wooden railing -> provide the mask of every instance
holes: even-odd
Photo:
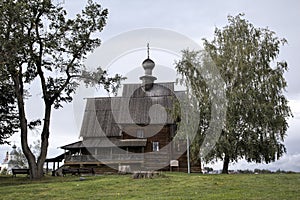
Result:
[[[118,154],[100,155],[68,155],[65,157],[65,161],[70,162],[88,162],[105,161],[142,161],[144,160],[144,156],[141,152],[141,154],[134,153],[130,153],[128,154]]]

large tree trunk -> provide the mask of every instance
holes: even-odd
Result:
[[[51,104],[46,102],[45,109],[45,114],[44,119],[43,128],[41,136],[41,145],[40,154],[36,161],[35,159],[34,162],[33,166],[32,164],[30,171],[31,171],[31,178],[34,179],[39,179],[43,177],[44,173],[44,168],[43,170],[45,160],[47,155],[49,134],[50,121],[51,111]]]
[[[31,160],[29,161],[30,165],[29,163],[30,173],[30,179],[34,180],[41,179],[43,177],[44,173],[43,169],[43,165],[39,165],[34,161],[36,160]]]
[[[226,154],[225,153],[224,162],[223,160],[223,165],[222,174],[228,174],[228,171],[230,159],[228,155]]]
[[[36,173],[36,166],[35,157],[31,150],[30,149],[28,143],[28,131],[27,120],[25,111],[24,96],[23,86],[22,79],[22,75],[15,72],[12,72],[12,77],[14,84],[14,88],[17,100],[18,109],[19,113],[19,117],[21,134],[21,142],[22,150],[28,162],[30,170],[30,179],[37,178]]]
[[[43,130],[41,136],[41,145],[40,154],[37,160],[37,172],[41,178],[43,175],[43,168],[45,160],[47,155],[49,140],[49,136],[50,132],[49,130],[50,124],[51,108],[51,104],[46,102],[45,105],[45,115],[44,119]]]
[[[22,120],[21,119],[21,139],[22,150],[28,162],[30,171],[30,178],[33,179],[37,179],[41,177],[37,176],[37,170],[36,159],[34,155],[30,149],[28,143],[27,138],[28,140],[27,133],[27,127],[26,118],[25,121],[25,123],[23,122],[22,121],[24,121],[24,119]],[[20,119],[24,118],[22,117],[20,117]]]
[[[49,134],[50,118],[51,110],[51,106],[47,105],[46,104],[45,112],[45,116],[44,120],[43,129],[41,136],[41,145],[40,154],[38,158],[36,160],[36,157],[32,154],[31,150],[30,152],[33,156],[34,157],[29,156],[29,157],[26,156],[27,159],[28,159],[30,171],[30,178],[33,179],[39,179],[43,177],[44,173],[44,168],[43,170],[45,160],[47,155],[48,145]],[[23,137],[20,139],[25,140],[25,136],[23,139]],[[25,156],[26,155],[25,153],[24,151]]]
[[[15,92],[17,99],[19,114],[20,125],[21,133],[21,140],[22,150],[28,162],[30,171],[30,178],[33,179],[39,179],[43,177],[43,166],[46,158],[48,146],[49,130],[50,123],[51,107],[51,102],[47,102],[44,98],[45,102],[45,112],[44,119],[43,128],[41,136],[41,150],[38,159],[36,159],[35,155],[34,155],[29,147],[28,142],[28,125],[25,110],[24,95],[23,90],[22,77],[20,74],[20,77],[16,76],[12,77],[14,82]]]

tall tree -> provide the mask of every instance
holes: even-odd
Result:
[[[235,17],[229,16],[228,19],[229,24],[222,29],[216,28],[214,39],[210,42],[204,38],[204,46],[205,50],[217,67],[225,83],[227,103],[226,122],[223,127],[218,143],[206,158],[208,160],[215,158],[223,160],[223,173],[228,173],[228,166],[231,161],[237,161],[242,158],[246,159],[249,162],[264,162],[268,163],[280,158],[287,151],[283,143],[288,126],[287,119],[292,116],[286,97],[283,95],[287,84],[283,76],[288,64],[284,61],[276,62],[278,57],[281,45],[283,45],[288,41],[276,37],[274,32],[266,28],[256,28],[248,21],[244,19],[243,14],[240,14]],[[177,63],[178,72],[183,74],[184,70],[189,69],[196,69],[199,62],[200,52],[185,52],[181,61]],[[199,76],[193,76],[191,79],[195,86],[197,83],[197,79],[202,79],[200,71]],[[192,90],[198,90],[204,85],[199,85]],[[201,97],[198,102],[201,103]]]
[[[107,9],[103,9],[100,5],[89,0],[87,5],[82,12],[73,19],[66,19],[67,12],[59,5],[54,5],[51,0],[40,0],[36,1],[20,0],[1,0],[0,13],[0,41],[1,45],[0,54],[0,58],[1,68],[7,72],[7,77],[13,84],[13,89],[16,99],[20,126],[22,150],[26,157],[29,165],[32,179],[37,179],[43,176],[43,165],[47,154],[51,113],[53,108],[57,109],[61,107],[63,102],[71,102],[73,94],[80,83],[77,81],[83,80],[86,84],[101,85],[107,90],[115,90],[118,86],[121,78],[118,74],[113,77],[108,77],[107,72],[100,68],[96,71],[86,71],[83,64],[83,61],[88,53],[100,45],[100,39],[94,37],[95,33],[101,32],[106,23],[108,13]],[[30,94],[30,85],[34,82],[40,84],[44,109],[43,120],[28,121],[26,110],[30,110],[30,108],[25,109],[26,99]],[[36,157],[28,145],[28,129],[37,125],[42,125],[40,136],[41,145],[39,155],[36,159]]]
[[[186,87],[186,93],[180,103],[180,105],[174,104],[173,113],[176,118],[180,119],[178,125],[179,128],[176,135],[187,137],[192,141],[190,148],[191,158],[192,161],[201,161],[201,159],[205,159],[214,146],[220,135],[226,115],[226,102],[224,86],[225,84],[216,67],[206,51],[194,51],[184,50],[182,58],[176,65],[177,70],[181,76],[178,80],[178,82]]]

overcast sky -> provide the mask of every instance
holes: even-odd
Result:
[[[245,13],[245,18],[257,27],[267,27],[271,30],[275,31],[277,36],[288,40],[288,44],[281,49],[279,60],[286,60],[290,69],[285,75],[288,85],[286,94],[295,118],[289,120],[290,127],[287,133],[285,143],[288,153],[280,160],[274,163],[267,165],[259,165],[240,162],[231,166],[231,168],[247,168],[251,169],[259,167],[266,168],[274,170],[279,169],[300,171],[300,137],[299,133],[300,127],[300,84],[298,64],[300,61],[299,51],[300,53],[300,1],[295,0],[283,1],[266,0],[262,1],[257,0],[245,1],[237,0],[219,1],[215,0],[205,1],[196,0],[178,1],[165,0],[157,1],[135,0],[126,1],[118,0],[97,0],[101,5],[109,10],[107,25],[100,35],[103,43],[107,42],[118,35],[128,31],[145,28],[158,28],[171,30],[184,35],[196,42],[201,46],[202,38],[212,39],[215,27],[221,28],[227,24],[227,16],[231,15],[235,16],[239,13]],[[49,157],[57,155],[62,152],[58,147],[78,140],[79,133],[81,122],[81,113],[84,100],[79,97],[76,102],[64,106],[63,110],[54,111],[52,118],[49,153]],[[131,70],[130,65],[136,68],[138,64],[143,61],[142,56],[133,56],[128,53],[118,60],[114,61],[115,71],[121,70],[123,74],[130,74]],[[64,0],[64,5],[71,17],[83,8],[87,1],[81,0]],[[168,66],[172,69],[176,56],[162,53],[153,54],[155,61],[164,66]],[[33,118],[38,116],[41,112],[42,108],[37,102],[41,95],[38,91],[29,103],[30,109],[34,110],[30,114]],[[4,145],[0,147],[0,161],[2,161],[6,150],[10,150],[10,146]],[[16,135],[10,139],[20,147],[19,137]],[[32,137],[38,136],[33,132]],[[150,41],[145,41],[145,44]]]

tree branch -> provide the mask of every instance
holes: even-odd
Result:
[[[40,78],[42,89],[44,100],[45,102],[49,101],[49,96],[47,92],[47,89],[45,77],[42,68],[42,64],[43,48],[43,44],[41,36],[40,38],[39,27],[39,22],[40,18],[43,14],[43,10],[45,9],[42,9],[37,15],[35,21],[35,31],[37,39],[39,45],[39,49],[37,61],[35,58],[37,70],[37,72]],[[32,52],[33,54],[35,53],[33,52]]]

